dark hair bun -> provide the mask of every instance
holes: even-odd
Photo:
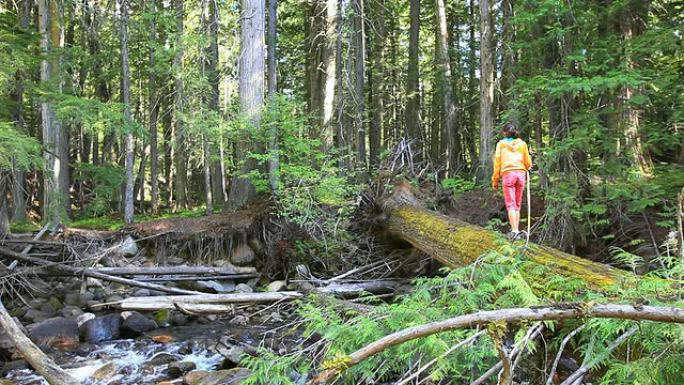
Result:
[[[516,126],[512,123],[508,123],[504,125],[503,129],[503,133],[505,137],[512,137],[514,138],[518,136],[519,132]]]

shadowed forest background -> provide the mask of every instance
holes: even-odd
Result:
[[[65,242],[78,236],[79,243],[61,254],[65,260],[87,268],[182,265],[226,267],[215,261],[257,268],[233,273],[256,274],[250,290],[283,281],[282,288],[304,291],[356,276],[356,282],[395,280],[406,286],[370,296],[361,309],[312,299],[283,311],[300,327],[305,343],[286,355],[273,348],[242,361],[254,374],[247,383],[305,383],[316,365],[347,369],[335,359],[395,330],[474,311],[559,302],[635,302],[679,306],[681,295],[638,286],[611,291],[589,282],[584,291],[573,281],[538,281],[516,247],[497,246],[483,256],[448,243],[471,263],[453,262],[420,236],[441,230],[439,223],[394,222],[396,199],[495,231],[507,231],[502,197],[490,188],[493,154],[503,124],[514,123],[532,151],[531,241],[630,272],[680,285],[684,270],[682,211],[684,204],[684,1],[678,0],[195,0],[0,0],[0,239],[0,246],[11,249],[13,238],[43,230],[33,241],[33,257],[49,259],[46,242]],[[586,327],[570,323],[556,329],[521,325],[507,332],[483,334],[490,340],[452,360],[443,360],[449,347],[481,330],[451,332],[429,341],[413,341],[353,368],[341,383],[470,383],[486,369],[499,361],[503,337],[529,344],[543,333],[562,352],[570,332],[581,337],[570,354],[579,366],[589,363],[595,384],[675,384],[682,379],[684,344],[680,327],[673,323],[639,332],[644,343],[626,352],[610,344],[635,335],[627,321],[592,320]],[[108,264],[78,259],[92,251],[75,252],[96,237],[104,248],[116,233],[136,238],[146,259]],[[34,287],[8,260],[30,261],[4,254],[8,263],[0,265],[3,301],[26,307]],[[550,371],[535,347],[514,383],[546,383]],[[439,356],[426,372],[415,370]],[[441,269],[428,255],[454,269]],[[420,235],[406,234],[413,225]],[[460,298],[460,309],[448,299]]]

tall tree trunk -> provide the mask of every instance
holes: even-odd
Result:
[[[354,0],[354,34],[355,56],[354,97],[355,101],[354,105],[355,117],[354,123],[357,134],[356,141],[356,160],[361,169],[366,167],[366,131],[365,127],[366,123],[365,118],[365,78],[366,66],[365,68],[366,54],[365,17],[364,6],[364,0]]]
[[[491,174],[493,149],[494,119],[494,68],[493,57],[494,53],[492,47],[493,28],[492,24],[490,0],[480,0],[480,108],[480,142],[479,165],[477,176],[480,181],[486,181]]]
[[[372,104],[373,112],[371,122],[371,128],[369,137],[370,155],[370,162],[371,168],[377,168],[379,164],[379,158],[381,150],[381,136],[384,128],[385,110],[384,96],[385,92],[385,79],[386,73],[385,63],[386,41],[386,24],[385,19],[386,15],[385,0],[377,0],[373,2],[374,6],[374,13],[375,33],[373,39],[373,68],[371,81]]]
[[[635,87],[627,83],[622,87],[619,99],[622,115],[621,120],[623,131],[625,153],[630,161],[630,166],[637,169],[643,174],[650,174],[653,167],[653,163],[649,153],[644,149],[640,121],[642,112],[638,106],[633,105],[634,95],[643,94],[643,86]],[[644,21],[648,16],[651,0],[627,2],[620,15],[620,27],[624,50],[623,59],[627,64],[627,68],[632,71],[638,66],[633,57],[632,39],[643,33],[645,28]]]
[[[277,81],[277,10],[278,0],[268,0],[268,30],[267,43],[268,47],[267,78],[267,83],[268,95],[271,103],[275,103],[275,99],[278,90]],[[271,154],[268,165],[269,181],[270,187],[272,192],[277,192],[279,184],[279,164],[278,129],[275,125],[271,125],[269,135],[269,150]]]
[[[323,48],[323,59],[322,63],[325,69],[322,110],[322,126],[323,132],[321,138],[325,149],[329,148],[333,146],[334,122],[335,90],[336,86],[337,48],[337,39],[338,33],[337,29],[338,17],[338,0],[326,0],[325,27],[325,40]]]
[[[148,77],[149,117],[150,147],[151,171],[151,208],[153,214],[157,214],[159,210],[159,169],[157,124],[159,108],[159,99],[157,93],[157,82],[155,65],[156,61],[155,56],[155,47],[157,43],[157,27],[156,0],[152,0],[150,3],[152,17],[150,22],[149,51],[149,73]]]
[[[260,125],[264,100],[265,46],[264,38],[265,22],[265,0],[242,0],[242,15],[240,19],[241,29],[241,54],[239,60],[239,93],[240,109],[243,116],[256,128]],[[229,199],[229,208],[238,209],[242,207],[256,196],[255,188],[245,174],[256,168],[256,161],[246,155],[254,145],[246,133],[243,133],[243,139],[235,145],[235,159],[244,160],[240,167],[239,174],[233,177]]]
[[[174,86],[174,129],[175,141],[174,154],[175,176],[174,182],[175,186],[176,203],[175,208],[185,209],[188,207],[187,194],[187,165],[186,130],[182,115],[184,111],[184,87],[182,73],[184,50],[183,36],[184,30],[184,0],[174,0],[173,4],[176,21],[176,51],[173,63],[175,73]]]
[[[308,109],[313,118],[313,123],[311,127],[310,137],[317,138],[320,136],[323,125],[323,102],[325,74],[325,69],[323,66],[323,55],[326,32],[325,25],[325,2],[317,0],[308,0],[308,12],[306,26],[306,30],[308,49],[306,61],[307,61],[307,76],[306,81]]]
[[[211,169],[210,158],[211,154],[207,131],[201,133],[204,186],[206,210],[207,215],[213,213],[213,208],[214,204],[211,177]],[[210,8],[213,8],[212,1],[203,0],[201,6],[202,6],[201,17],[201,26],[205,34],[211,36],[211,24],[213,23]],[[207,64],[210,52],[210,48],[201,51],[201,77],[209,82],[207,75]],[[204,115],[204,109],[207,99],[203,93],[201,100],[200,113],[203,121],[207,121]],[[211,100],[212,95],[209,96]]]
[[[63,153],[63,131],[60,122],[56,119],[54,107],[48,100],[42,100],[41,105],[41,122],[43,143],[45,148],[44,155],[46,166],[43,181],[43,198],[42,202],[43,218],[54,228],[60,224],[67,212],[68,204],[68,189],[66,195],[62,196],[63,191],[64,173],[68,179],[68,169],[67,164],[68,154]],[[41,47],[46,58],[41,61],[41,82],[48,85],[56,79],[59,85],[56,91],[61,93],[61,83],[60,79],[61,65],[59,55],[53,55],[53,49],[58,49],[63,46],[64,36],[64,31],[61,24],[61,2],[48,0],[38,0],[39,22],[39,31],[41,35]]]
[[[22,222],[26,221],[26,193],[25,189],[26,183],[26,171],[15,166],[13,170],[12,201],[13,210],[12,219],[13,222]],[[13,92],[13,107],[11,112],[12,118],[18,131],[26,134],[26,123],[24,117],[24,83],[25,71],[19,70],[15,75],[15,86]],[[32,4],[32,0],[22,0],[19,5],[20,11],[18,23],[19,27],[22,31],[27,31],[29,26]]]
[[[221,111],[219,103],[219,92],[220,74],[218,70],[219,49],[218,42],[219,18],[219,10],[217,1],[209,1],[209,45],[207,55],[207,70],[208,82],[211,88],[211,97],[209,101],[209,106],[210,110],[214,115],[217,120],[221,115]],[[216,155],[211,157],[210,161],[211,167],[211,171],[212,195],[214,204],[221,206],[225,203],[226,198],[225,185],[225,175],[222,160],[223,159],[220,147],[221,138],[214,138],[210,143],[212,151]]]
[[[128,0],[118,0],[118,7],[121,15],[120,26],[120,36],[122,67],[122,91],[124,114],[124,123],[126,127],[125,140],[125,165],[126,183],[124,195],[124,222],[127,224],[133,224],[134,208],[134,179],[133,175],[134,159],[134,141],[132,129],[132,120],[130,94],[130,74],[129,63],[128,40]]]
[[[437,57],[439,64],[439,77],[441,86],[440,91],[443,91],[444,115],[444,130],[446,134],[448,155],[447,160],[448,161],[447,168],[450,174],[455,172],[458,167],[458,159],[460,152],[457,133],[455,125],[456,117],[456,111],[453,93],[453,84],[449,54],[446,11],[444,0],[436,0],[436,23],[438,32],[436,35],[437,39],[436,44]]]
[[[511,96],[508,94],[514,82],[514,75],[513,71],[516,61],[515,51],[513,47],[515,43],[515,36],[513,20],[513,0],[502,0],[501,6],[503,17],[502,37],[501,42],[503,60],[501,82],[501,91],[499,107],[501,112],[508,108]]]
[[[410,0],[410,21],[409,36],[408,59],[406,100],[406,124],[407,128],[406,136],[413,141],[416,154],[416,160],[420,160],[423,149],[423,142],[420,115],[419,63],[420,2],[420,0]]]

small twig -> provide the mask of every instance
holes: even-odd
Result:
[[[584,324],[574,330],[564,338],[559,348],[558,352],[552,365],[551,370],[547,379],[546,385],[552,385],[553,379],[557,369],[558,364],[561,358],[565,347],[573,337],[585,328],[587,324]]]
[[[609,345],[604,353],[596,357],[588,363],[582,365],[579,369],[569,376],[566,380],[561,383],[561,385],[573,385],[583,378],[591,369],[603,360],[609,355],[618,347],[638,331],[639,327],[635,325],[620,336],[613,342]]]

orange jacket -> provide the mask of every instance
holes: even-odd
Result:
[[[508,140],[505,139],[498,142],[495,151],[492,181],[492,186],[496,187],[503,174],[510,171],[528,171],[532,165],[527,145],[522,139],[516,138],[518,139]]]

